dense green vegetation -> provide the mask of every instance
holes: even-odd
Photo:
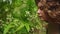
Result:
[[[38,31],[42,30],[42,24],[38,17],[37,11],[37,7],[35,3],[35,0],[0,0],[0,34],[33,34],[37,32],[37,34],[38,34]],[[36,31],[35,32],[35,30],[36,30]]]

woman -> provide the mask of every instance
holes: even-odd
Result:
[[[38,14],[41,20],[48,22],[48,25],[47,32],[48,30],[47,34],[60,34],[60,29],[59,31],[60,25],[60,0],[35,0],[38,7]]]

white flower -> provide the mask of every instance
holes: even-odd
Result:
[[[6,0],[3,0],[4,3]]]

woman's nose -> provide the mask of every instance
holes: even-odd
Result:
[[[39,8],[37,12],[39,15],[41,12],[41,10]]]
[[[42,12],[39,8],[37,12],[38,14],[38,16],[42,16]]]
[[[38,10],[37,13],[40,14],[40,10]]]

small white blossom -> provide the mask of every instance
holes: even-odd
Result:
[[[28,11],[26,11],[26,14],[30,14],[30,12]]]
[[[6,8],[5,11],[8,11],[10,9]]]
[[[4,3],[6,0],[3,0]]]
[[[10,1],[10,4],[12,4],[12,0],[8,0]]]

